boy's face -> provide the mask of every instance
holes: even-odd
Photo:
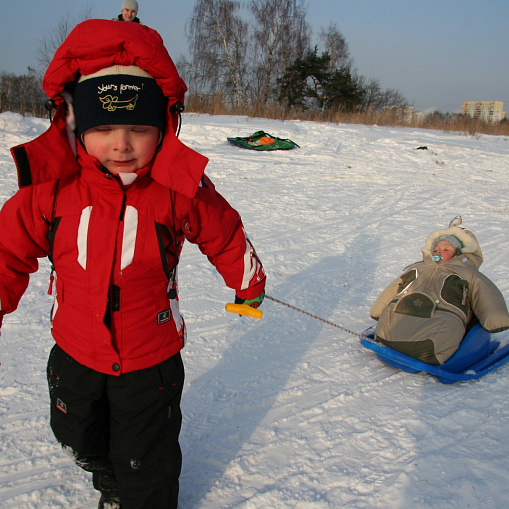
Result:
[[[132,173],[146,166],[154,156],[160,140],[160,132],[158,128],[153,126],[125,125],[102,125],[90,129],[84,132],[83,141],[88,154],[97,158],[104,167],[112,174],[123,173]]]
[[[456,251],[454,247],[450,242],[442,240],[442,241],[437,242],[434,248],[432,253],[433,255],[438,254],[442,254],[443,260],[439,265],[443,264],[449,260],[455,255]]]

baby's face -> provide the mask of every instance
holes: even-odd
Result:
[[[456,251],[454,247],[450,242],[442,240],[442,241],[437,242],[433,250],[432,255],[441,254],[443,258],[442,262],[439,263],[439,265],[443,264],[449,260],[455,255]]]

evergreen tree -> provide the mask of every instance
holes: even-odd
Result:
[[[365,91],[359,83],[353,76],[349,67],[342,67],[332,71],[329,80],[324,85],[321,100],[321,105],[323,110],[333,110],[353,111],[362,107]]]
[[[342,67],[335,69],[331,64],[331,55],[326,51],[319,54],[316,46],[313,50],[308,52],[304,57],[296,59],[292,64],[288,66],[283,76],[279,81],[279,100],[285,102],[289,108],[297,106],[309,109],[320,109],[324,111],[332,109],[351,111],[362,104],[364,91],[354,78],[349,67]]]

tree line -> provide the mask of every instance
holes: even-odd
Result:
[[[37,67],[28,67],[26,74],[18,75],[0,70],[0,112],[10,111],[27,116],[45,117],[49,114],[45,106],[47,97],[42,87],[42,78],[46,69],[51,61],[55,52],[78,22],[83,21],[92,17],[92,10],[87,6],[78,16],[78,21],[74,22],[68,14],[59,19],[55,25],[41,35],[36,52]]]
[[[315,112],[325,114],[332,112],[366,112],[403,107],[407,102],[399,91],[390,89],[384,90],[378,80],[365,78],[357,73],[346,41],[335,23],[320,31],[315,41],[306,16],[305,0],[258,0],[254,2],[242,2],[238,0],[196,0],[192,16],[186,24],[190,56],[176,62],[177,68],[188,85],[190,97],[198,98],[202,103],[218,101],[225,107],[237,111],[261,112],[277,104],[279,109]],[[27,74],[20,76],[0,71],[0,112],[9,110],[28,115],[45,116],[44,103],[46,98],[41,86],[41,77],[55,51],[75,25],[67,15],[40,38],[37,55],[39,70],[29,68]],[[92,17],[89,9],[81,13],[80,21]]]
[[[383,90],[378,81],[361,76],[355,70],[346,40],[334,23],[321,30],[315,43],[307,20],[304,0],[259,0],[247,3],[236,0],[196,0],[192,17],[187,24],[190,58],[181,60],[177,66],[189,85],[190,93],[209,100],[220,100],[233,108],[248,107],[252,110],[262,110],[270,104],[283,104],[287,107],[327,112],[332,111],[378,111],[405,105],[407,101],[398,90]]]
[[[33,68],[29,67],[27,73],[23,75],[16,75],[12,73],[0,72],[0,112],[7,111],[15,112],[27,116],[32,116],[43,117],[47,112],[45,109],[44,104],[47,98],[42,88],[40,76]]]

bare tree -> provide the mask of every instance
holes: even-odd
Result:
[[[386,108],[404,107],[407,103],[407,99],[398,90],[390,89],[383,90],[379,81],[375,79],[366,80],[364,77],[360,77],[359,80],[360,86],[365,90],[363,109],[366,111],[380,111]]]
[[[242,2],[235,0],[197,0],[190,23],[188,33],[192,58],[190,63],[184,66],[186,75],[200,89],[212,94],[220,93],[225,97],[231,97],[236,105],[254,104],[263,106],[275,92],[276,80],[284,71],[289,62],[302,55],[309,46],[309,29],[305,19],[303,0],[261,0],[249,3],[252,16],[249,23],[241,18]]]
[[[75,24],[67,13],[59,20],[55,26],[41,36],[37,52],[38,68],[28,67],[28,73],[23,75],[0,73],[0,112],[8,110],[26,115],[44,116],[45,112],[44,105],[46,96],[42,88],[41,79],[55,52],[65,39]],[[81,21],[90,18],[92,13],[91,8],[86,7],[79,17]]]
[[[381,101],[384,107],[406,107],[408,104],[408,100],[403,96],[401,92],[395,89],[387,89],[382,92]]]
[[[254,74],[256,78],[257,87],[256,94],[256,102],[260,105],[265,105],[270,98],[271,93],[276,93],[276,81],[284,72],[289,63],[301,58],[309,48],[310,30],[306,20],[305,8],[302,0],[259,0],[251,4],[251,10],[255,18],[253,57],[255,64]]]
[[[248,37],[247,38],[248,26],[237,14],[240,7],[240,2],[232,0],[198,0],[195,5],[192,17],[189,26],[189,36],[192,59],[190,68],[192,76],[199,87],[206,87],[210,93],[222,92],[225,97],[232,96],[236,104],[240,105],[246,102],[248,98],[248,89],[245,78]]]
[[[327,51],[330,56],[330,70],[333,70],[343,68],[352,68],[353,61],[350,58],[348,44],[335,23],[331,23],[326,30],[322,28],[320,34],[320,40],[322,43],[324,50]]]
[[[64,41],[76,24],[92,17],[92,11],[91,7],[87,6],[83,10],[78,17],[78,21],[71,19],[69,12],[61,17],[54,27],[44,32],[39,41],[39,45],[37,51],[37,56],[38,66],[37,70],[40,76],[42,76],[53,58],[55,52]]]
[[[42,89],[40,81],[37,77],[35,70],[29,67],[28,74],[22,75],[15,75],[11,73],[0,73],[0,112],[7,111],[17,112],[23,115],[40,116],[44,116],[44,103],[46,97]]]
[[[379,81],[374,79],[368,80],[364,77],[362,75],[359,79],[361,85],[365,91],[364,102],[363,106],[365,111],[374,111],[378,110],[382,108],[380,97],[381,99],[382,89]]]

